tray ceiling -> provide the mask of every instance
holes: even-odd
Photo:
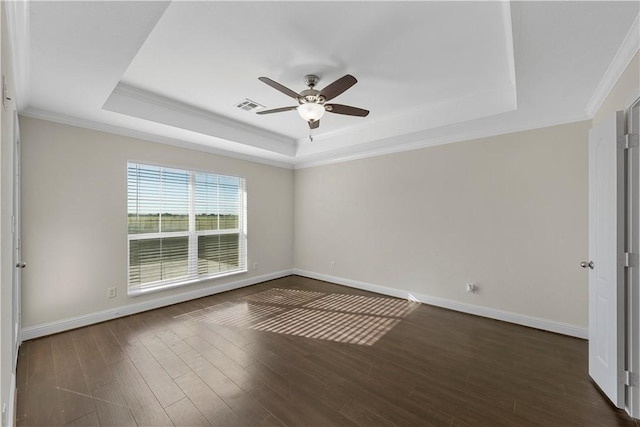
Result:
[[[185,2],[65,2],[29,2],[20,10],[14,9],[14,39],[25,48],[19,55],[18,97],[20,113],[174,144],[283,165],[302,166],[452,141],[470,137],[589,119],[588,105],[614,58],[638,19],[638,2]],[[347,73],[356,76],[358,83],[333,101],[371,110],[367,118],[326,114],[310,142],[308,125],[294,111],[262,116],[235,107],[247,98],[270,108],[294,105],[295,101],[257,80],[265,75],[296,91],[304,89],[303,75],[318,74],[321,88]]]

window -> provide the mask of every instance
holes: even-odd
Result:
[[[128,294],[136,294],[246,271],[246,201],[245,182],[243,178],[132,163],[128,163],[127,173],[128,199]]]

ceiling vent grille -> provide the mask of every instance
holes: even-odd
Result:
[[[255,101],[245,98],[244,100],[237,103],[236,102],[236,107],[246,111],[253,112],[264,109],[265,107],[264,105],[260,104]]]

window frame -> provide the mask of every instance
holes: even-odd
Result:
[[[192,169],[188,169],[143,161],[128,160],[126,164],[127,230],[127,274],[126,283],[128,296],[136,296],[216,279],[248,272],[247,220],[247,181],[245,177]],[[188,197],[189,201],[188,218],[189,223],[188,230],[150,233],[129,233],[129,192],[128,177],[130,165],[137,166],[145,166],[182,171],[189,173]],[[188,240],[187,275],[177,278],[144,283],[132,286],[130,282],[131,266],[131,241],[153,240],[186,236]],[[195,181],[196,174],[212,175],[218,177],[235,178],[239,180],[238,215],[236,228],[220,228],[220,213],[218,213],[218,230],[196,230]],[[226,234],[238,234],[238,268],[211,274],[198,274],[198,238],[202,236],[218,236]],[[162,213],[160,213],[160,224],[162,220]]]

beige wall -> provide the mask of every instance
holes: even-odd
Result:
[[[23,327],[28,327],[62,320],[212,286],[286,270],[292,269],[293,171],[255,163],[29,118],[20,117],[22,143],[23,251],[29,265],[23,275]],[[126,165],[128,160],[144,161],[181,168],[208,171],[246,177],[248,190],[248,244],[249,272],[154,294],[132,298],[126,295],[127,272]],[[117,298],[107,299],[107,287],[117,287]],[[258,262],[258,270],[252,270],[253,262]]]
[[[596,113],[593,118],[593,123],[596,124],[602,119],[612,115],[615,111],[628,109],[633,102],[640,96],[640,51],[634,57],[621,76]]]
[[[590,121],[576,123],[335,164],[298,170],[295,176],[295,265],[297,269],[519,314],[582,327],[587,327],[587,274],[577,266],[587,256],[587,137]],[[475,282],[481,290],[476,294],[466,294],[464,282]]]
[[[24,259],[30,263],[23,280],[23,326],[27,328],[204,288],[295,268],[310,272],[548,320],[585,328],[587,324],[587,280],[583,270],[575,266],[587,256],[587,136],[589,121],[300,170],[294,171],[23,117],[21,119],[23,159],[23,223]],[[137,298],[126,297],[126,160],[136,160],[245,176],[249,186],[249,266],[260,263],[257,271]],[[594,120],[628,105],[632,93],[637,92],[638,54],[602,106]],[[481,289],[478,294],[467,294],[463,284],[474,281]],[[106,299],[106,288],[115,286],[119,289],[116,299]]]

